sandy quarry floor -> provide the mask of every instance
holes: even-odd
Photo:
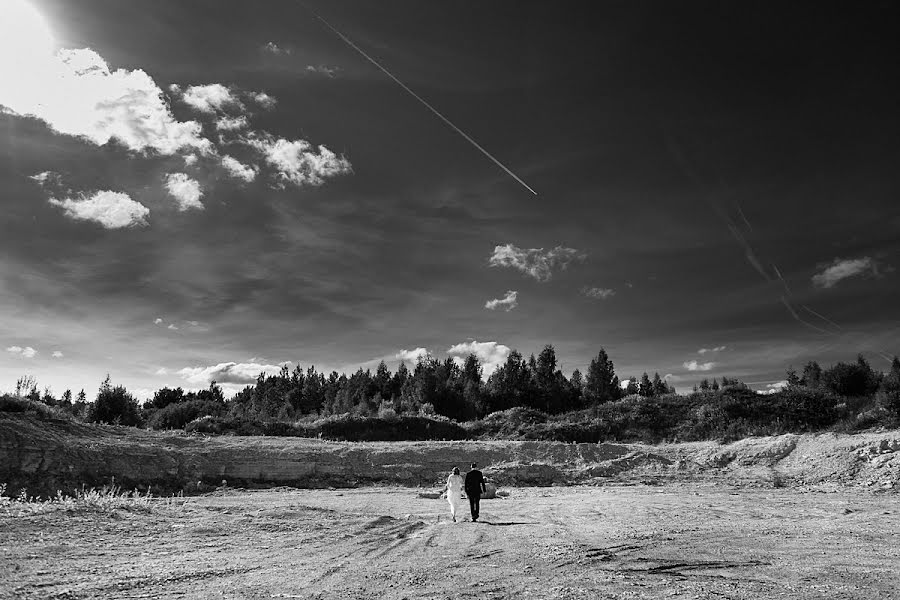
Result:
[[[229,491],[187,499],[185,506],[160,505],[150,510],[119,510],[112,513],[59,513],[0,519],[0,597],[27,598],[416,598],[892,598],[900,591],[900,496],[840,490],[754,489],[674,484],[666,486],[624,486],[512,489],[509,498],[482,501],[482,523],[450,522],[446,501],[419,498],[415,489],[390,488],[320,491],[313,490]]]

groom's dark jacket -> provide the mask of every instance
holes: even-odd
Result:
[[[480,497],[480,496],[485,488],[485,481],[482,473],[480,470],[474,469],[466,474],[465,479],[464,488],[467,496],[471,497],[473,496]]]

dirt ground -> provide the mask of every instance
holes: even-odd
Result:
[[[833,488],[738,489],[720,485],[674,484],[663,486],[633,485],[510,489],[508,497],[482,501],[482,522],[450,522],[447,500],[420,498],[416,488],[379,487],[339,490],[222,490],[176,502],[157,501],[153,508],[0,517],[0,595],[4,598],[374,598],[389,599],[456,598],[891,598],[900,590],[898,495]]]

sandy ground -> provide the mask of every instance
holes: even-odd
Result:
[[[839,489],[734,489],[723,486],[677,484],[662,486],[512,488],[508,497],[482,501],[482,522],[450,522],[447,500],[419,498],[415,488],[373,487],[348,490],[227,490],[143,509],[49,514],[0,518],[0,598],[18,598],[406,598],[893,598],[900,589],[900,499],[896,495]]]

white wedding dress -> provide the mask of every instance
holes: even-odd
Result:
[[[462,476],[452,474],[448,477],[447,484],[447,498],[450,505],[451,514],[455,522],[461,502],[461,496],[464,480]]]

